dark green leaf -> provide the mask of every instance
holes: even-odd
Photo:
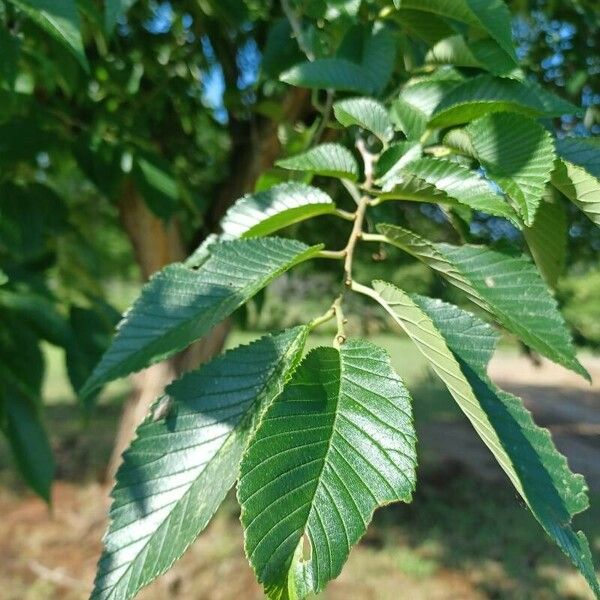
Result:
[[[509,465],[502,465],[536,518],[544,529],[586,578],[596,595],[600,597],[600,590],[587,540],[582,532],[575,533],[571,528],[572,516],[588,508],[587,487],[582,476],[571,473],[565,458],[556,450],[548,431],[537,426],[519,398],[503,391],[493,384],[487,375],[487,366],[497,337],[490,327],[472,315],[454,306],[424,297],[413,297],[414,301],[428,316],[437,330],[441,333],[458,362],[477,399],[485,420],[471,419],[475,428],[485,441],[491,432],[482,427],[487,419],[497,440],[510,459]]]
[[[600,180],[583,167],[577,165],[566,160],[557,160],[555,164],[555,169],[552,174],[552,185],[582,210],[588,217],[591,221],[600,227]]]
[[[393,372],[387,353],[365,341],[352,339],[339,349],[320,348],[313,350],[299,367],[284,391],[267,410],[242,460],[238,496],[241,504],[247,556],[270,597],[279,599],[302,598],[319,591],[340,572],[352,547],[365,532],[375,507],[394,501],[410,501],[415,482],[416,456],[410,397],[400,378]]]
[[[105,541],[105,549],[100,560],[92,599],[97,600],[130,599],[144,586],[169,569],[203,530],[237,478],[240,460],[250,434],[260,413],[280,392],[300,358],[307,334],[306,327],[299,327],[279,334],[266,336],[249,345],[232,350],[168,386],[165,397],[154,406],[153,413],[138,429],[136,438],[124,455],[124,462],[118,472],[110,515],[111,521]]]
[[[75,0],[8,0],[23,11],[35,22],[72,53],[87,71],[88,65],[83,46],[81,34],[81,24]]]
[[[313,89],[328,89],[367,94],[372,94],[375,90],[374,82],[360,65],[345,59],[337,58],[324,58],[309,62],[301,63],[280,74],[281,80],[291,85]]]
[[[168,162],[157,156],[146,155],[136,157],[132,173],[136,184],[144,200],[153,213],[163,219],[168,219],[177,209],[179,202],[179,192],[176,180],[172,176]]]
[[[430,127],[444,127],[469,122],[490,113],[499,112],[514,112],[533,117],[551,117],[578,113],[579,109],[558,97],[548,93],[540,93],[540,88],[535,87],[531,84],[509,79],[482,75],[467,80],[444,95],[432,114],[429,123]]]
[[[39,415],[38,408],[19,383],[9,374],[3,366],[0,370],[2,374],[2,388],[0,392],[0,411],[3,415],[4,429],[17,465],[24,478],[34,491],[42,497],[46,502],[50,502],[51,486],[54,474],[54,460],[51,447]]]
[[[553,297],[534,266],[526,256],[509,249],[493,249],[482,246],[466,245],[459,247],[441,243],[435,244],[401,227],[390,225],[379,225],[378,230],[392,243],[431,267],[451,283],[463,291],[475,303],[490,313],[498,322],[521,338],[526,344],[548,358],[589,379],[589,375],[579,362],[568,329]]]
[[[554,288],[564,267],[567,249],[568,227],[567,213],[564,207],[558,200],[551,197],[542,203],[532,227],[527,227],[523,230],[524,236],[535,262],[544,278],[550,287]]]
[[[321,250],[320,246],[309,247],[299,242],[275,238],[237,240],[216,244],[211,249],[211,256],[198,271],[178,263],[170,265],[155,275],[144,287],[140,296],[121,322],[112,344],[81,391],[84,397],[107,382],[141,369],[166,358],[185,348],[238,308],[261,289],[277,277],[300,262],[314,257]]]
[[[534,222],[535,216],[554,168],[555,153],[552,137],[548,131],[533,120],[517,114],[505,113],[494,113],[486,116],[470,124],[467,130],[472,141],[476,156],[485,168],[489,177],[496,181],[515,202],[527,226],[531,226]]]

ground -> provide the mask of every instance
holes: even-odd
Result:
[[[341,576],[321,596],[327,600],[466,599],[505,598],[510,600],[569,598],[574,600],[592,598],[583,580],[550,543],[461,416],[406,340],[381,335],[376,341],[390,350],[395,365],[412,389],[419,432],[419,485],[412,504],[391,506],[377,512],[371,528],[353,552]],[[106,523],[107,490],[97,482],[110,451],[124,386],[110,388],[89,426],[82,423],[64,382],[64,376],[51,353],[47,396],[50,402],[47,412],[59,467],[51,511],[23,488],[10,469],[5,447],[0,448],[0,598],[4,600],[80,600],[88,597]],[[549,427],[574,470],[584,473],[592,488],[591,509],[578,518],[576,525],[587,531],[596,558],[600,553],[600,358],[583,358],[595,381],[592,387],[567,371],[544,362],[540,369],[510,348],[500,350],[491,367],[491,375],[502,386],[523,396],[539,423]],[[144,600],[200,600],[259,599],[263,597],[244,558],[236,502],[230,496],[204,534],[172,570],[139,595]],[[250,334],[237,334],[230,344],[249,339]],[[314,339],[314,345],[330,340]]]

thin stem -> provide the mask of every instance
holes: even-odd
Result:
[[[324,314],[312,320],[308,325],[309,330],[311,331],[323,324],[329,321],[335,317],[335,309],[333,304]]]
[[[344,316],[342,305],[342,295],[339,295],[334,302],[332,307],[336,318],[337,326],[337,330],[336,335],[333,342],[334,347],[338,348],[346,341],[347,337],[345,329],[345,325],[347,320]]]
[[[363,285],[357,282],[353,281],[351,284],[351,290],[369,297],[379,302],[380,298],[377,292],[371,288]]]
[[[345,250],[336,251],[326,250],[321,250],[317,255],[318,258],[321,258],[337,260],[341,260],[345,259],[346,255]]]
[[[363,233],[361,239],[368,242],[377,242],[384,243],[389,242],[388,238],[384,235],[381,234]]]
[[[355,217],[355,213],[349,212],[342,209],[336,209],[333,214],[336,216],[348,221],[354,221]]]
[[[369,203],[369,198],[365,196],[360,201],[358,205],[352,230],[349,237],[347,245],[345,249],[344,272],[344,284],[347,288],[350,286],[352,279],[352,272],[354,253],[357,243],[363,234],[362,231],[365,214]]]

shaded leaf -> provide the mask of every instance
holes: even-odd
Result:
[[[136,157],[132,174],[145,202],[154,214],[163,219],[167,219],[173,215],[179,205],[179,192],[177,183],[170,171],[170,166],[167,161],[157,156],[145,155]]]
[[[137,429],[137,437],[124,455],[124,461],[118,472],[110,514],[110,522],[92,596],[94,600],[131,599],[141,588],[169,569],[203,530],[237,478],[240,459],[260,412],[277,396],[300,358],[308,331],[306,327],[298,327],[278,334],[266,336],[248,345],[231,350],[168,386],[165,397],[154,406],[154,413]]]
[[[583,211],[591,221],[600,227],[600,180],[583,167],[577,165],[565,160],[557,160],[555,164],[555,168],[552,174],[552,185],[563,194]]]
[[[0,392],[0,413],[4,416],[1,420],[16,463],[21,474],[32,489],[47,502],[50,502],[51,486],[54,474],[55,465],[51,447],[45,430],[41,421],[38,408],[18,381],[7,370],[5,366],[1,366],[0,371],[2,375],[2,388]]]
[[[143,289],[140,296],[121,321],[112,344],[81,391],[83,398],[109,381],[141,369],[166,358],[185,348],[206,333],[274,279],[297,264],[313,257],[321,250],[320,246],[309,247],[297,241],[274,238],[238,240],[216,244],[211,250],[211,256],[198,271],[181,264],[172,264],[153,276]]]
[[[552,137],[546,129],[534,121],[520,115],[507,113],[496,113],[484,117],[470,124],[467,129],[477,157],[489,176],[498,183],[517,205],[526,225],[532,225],[554,167],[555,154]]]
[[[36,23],[45,30],[55,39],[72,53],[77,59],[84,69],[88,70],[88,64],[85,56],[81,34],[81,24],[75,0],[62,0],[58,2],[54,0],[8,0],[23,11]]]
[[[312,351],[299,367],[282,394],[268,408],[242,461],[238,495],[242,509],[246,553],[269,597],[278,599],[301,598],[319,591],[340,572],[352,547],[365,532],[375,507],[394,501],[410,501],[415,482],[416,456],[410,397],[400,378],[395,374],[384,351],[364,340],[351,340],[338,349],[319,348]]]
[[[526,227],[523,231],[525,239],[537,266],[549,286],[554,288],[560,275],[564,268],[567,250],[568,224],[567,214],[564,207],[559,201],[550,199],[542,203],[532,227]]]
[[[462,21],[467,24],[478,28],[484,31],[492,37],[510,58],[516,63],[516,58],[512,36],[510,11],[502,0],[394,0],[395,7],[402,9],[406,8],[429,12],[448,18]]]
[[[328,89],[367,94],[372,94],[375,90],[375,84],[361,66],[348,60],[340,58],[322,58],[309,62],[301,63],[283,72],[280,76],[280,80],[291,85],[313,89]]]

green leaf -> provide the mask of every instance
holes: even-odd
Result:
[[[172,264],[153,276],[143,289],[139,297],[120,323],[112,344],[81,391],[83,397],[107,382],[139,370],[168,357],[183,349],[208,332],[215,325],[228,316],[274,279],[297,264],[316,256],[322,246],[309,247],[297,241],[277,238],[238,240],[216,244],[211,250],[211,256],[198,271],[181,264]]]
[[[81,34],[81,24],[75,0],[63,0],[59,2],[55,0],[8,0],[23,11],[36,23],[45,30],[55,39],[72,53],[86,71],[89,69],[83,46]]]
[[[132,172],[134,179],[145,202],[154,214],[160,218],[169,219],[177,209],[179,204],[179,192],[176,180],[172,177],[170,166],[167,161],[158,156],[145,155],[136,157]]]
[[[575,533],[570,526],[573,516],[588,508],[587,488],[583,476],[572,474],[564,456],[557,451],[547,430],[537,426],[519,398],[503,391],[493,384],[487,376],[487,367],[497,336],[490,327],[466,311],[440,301],[422,297],[413,297],[414,301],[431,320],[433,325],[442,336],[457,360],[478,401],[480,411],[471,421],[482,438],[495,438],[510,459],[510,463],[501,465],[512,480],[518,481],[517,489],[542,527],[586,578],[596,595],[600,597],[600,587],[597,580],[588,543],[582,532]],[[494,431],[489,430],[485,425],[486,419]]]
[[[444,135],[443,144],[447,147],[469,157],[475,157],[475,149],[474,149],[471,137],[467,128],[453,128]]]
[[[384,351],[363,340],[351,340],[338,349],[319,348],[312,351],[299,367],[284,391],[268,408],[242,461],[238,495],[241,506],[247,556],[271,599],[300,599],[322,590],[326,583],[339,574],[352,547],[365,532],[376,507],[395,501],[410,502],[415,483],[416,456],[410,397],[400,378],[395,374]]]
[[[434,111],[446,95],[460,83],[455,80],[427,80],[411,84],[405,87],[396,101],[392,104],[391,115],[392,120],[408,139],[418,141],[426,130],[428,123]]]
[[[466,245],[458,247],[443,243],[433,243],[401,227],[381,224],[377,228],[386,238],[388,242],[402,249],[430,267],[451,283],[466,293],[470,300],[488,312],[503,326],[515,334],[537,352],[589,379],[589,375],[578,361],[569,331],[553,297],[535,267],[527,257],[511,249],[493,249],[483,246]]]
[[[17,36],[12,34],[7,28],[1,28],[0,33],[0,87],[8,90],[13,91],[15,82],[18,72],[18,65],[21,48],[21,41]]]
[[[400,173],[403,177],[403,181],[397,182],[392,191],[383,193],[379,197],[383,200],[399,199],[426,202],[437,202],[452,204],[458,203],[483,212],[506,218],[518,225],[519,221],[514,211],[504,198],[493,190],[489,183],[477,173],[460,164],[446,160],[426,157],[409,162],[401,169]]]
[[[565,160],[557,160],[555,164],[555,169],[552,174],[552,185],[582,210],[593,223],[600,226],[600,180],[584,168]]]
[[[358,165],[352,153],[343,146],[339,144],[331,143],[327,143],[316,146],[301,154],[286,159],[282,159],[276,162],[276,165],[285,169],[310,172],[316,175],[328,176],[349,179],[353,181],[357,181],[359,174],[359,170]]]
[[[555,288],[559,277],[564,268],[567,250],[568,224],[567,214],[563,205],[556,199],[551,198],[541,204],[533,226],[524,228],[523,233],[537,267],[550,287]]]
[[[585,169],[589,173],[596,178],[600,180],[600,138],[594,137],[582,138],[584,137],[569,137],[556,140],[556,147],[558,155],[565,160]]]
[[[482,75],[467,80],[449,91],[441,100],[433,112],[429,123],[429,127],[444,127],[466,123],[490,113],[499,112],[515,112],[532,117],[551,117],[578,113],[579,109],[558,97],[546,92],[541,92],[539,88],[531,84],[510,79],[493,77],[489,75]]]
[[[495,113],[484,117],[470,124],[467,129],[472,141],[476,156],[490,177],[498,183],[517,205],[526,225],[531,227],[554,168],[555,152],[551,134],[543,127],[534,121],[520,115],[508,113]]]
[[[425,20],[421,11],[413,9],[406,9],[402,8],[396,11],[396,17],[395,21],[411,36],[425,41],[428,46],[432,46],[440,40],[453,34],[453,30],[445,20],[437,15],[431,14]]]
[[[71,307],[69,318],[71,333],[69,341],[65,348],[67,372],[71,385],[77,394],[92,373],[95,367],[110,344],[114,329],[119,319],[119,314],[113,308],[106,304],[99,302],[89,308],[75,306]],[[92,407],[95,396],[87,396],[84,408],[89,411]]]
[[[283,72],[280,76],[280,80],[291,85],[313,89],[329,89],[366,94],[371,94],[375,92],[375,85],[368,73],[358,64],[342,58],[322,58],[309,62],[301,63]]]
[[[375,171],[376,183],[385,191],[392,189],[397,184],[403,181],[402,170],[408,163],[416,160],[422,158],[422,147],[420,143],[413,141],[404,141],[392,145],[383,152],[379,157],[376,164]]]
[[[56,302],[50,298],[39,293],[23,290],[16,291],[12,290],[1,290],[0,295],[0,306],[7,308],[21,320],[26,323],[42,338],[57,346],[63,346],[67,343],[69,332],[65,318],[58,312]]]
[[[20,472],[33,490],[48,503],[50,502],[51,486],[54,474],[55,465],[51,447],[46,432],[40,419],[38,408],[29,396],[29,392],[23,389],[19,382],[2,366],[0,370],[2,377],[2,388],[0,392],[0,412],[3,416],[3,429],[11,448],[16,463]]]
[[[333,106],[333,109],[336,120],[345,127],[349,127],[355,125],[372,133],[384,143],[388,142],[393,135],[393,126],[387,111],[383,105],[371,98],[350,98],[336,102]]]
[[[336,207],[329,196],[324,192],[317,188],[300,183],[290,182],[274,186],[264,191],[246,195],[240,199],[228,210],[221,223],[222,231],[226,236],[248,238],[268,235],[278,230],[300,221],[320,215],[333,213]]]
[[[367,76],[371,79],[373,87],[373,93],[378,96],[383,92],[389,82],[394,69],[396,58],[396,46],[395,37],[390,28],[376,24],[373,30],[365,38],[363,45],[361,60],[361,65]]]
[[[414,9],[429,12],[455,20],[461,21],[484,31],[491,36],[511,59],[516,63],[516,58],[511,29],[511,14],[505,3],[501,0],[394,0],[395,6],[400,9]]]
[[[466,41],[462,35],[452,35],[437,42],[427,53],[425,57],[425,63],[432,65],[448,65],[458,67],[474,67],[484,69],[498,75],[505,75],[511,72],[515,67],[514,63],[493,40]]]
[[[330,89],[340,91],[354,92],[369,95],[381,93],[387,85],[395,66],[396,45],[394,35],[389,28],[376,23],[372,30],[357,28],[351,32],[355,44],[350,53],[342,52],[336,58],[318,58],[314,61],[301,63],[292,67],[280,75],[280,80],[292,85],[314,89]]]
[[[110,522],[92,596],[94,600],[130,599],[144,586],[169,569],[203,530],[237,478],[242,453],[259,415],[282,390],[284,384],[300,359],[308,331],[306,327],[298,327],[273,335],[268,335],[248,345],[230,351],[168,386],[165,397],[154,406],[153,414],[137,429],[137,437],[124,455],[124,461],[117,474],[117,482],[112,494],[114,500],[110,512]]]

